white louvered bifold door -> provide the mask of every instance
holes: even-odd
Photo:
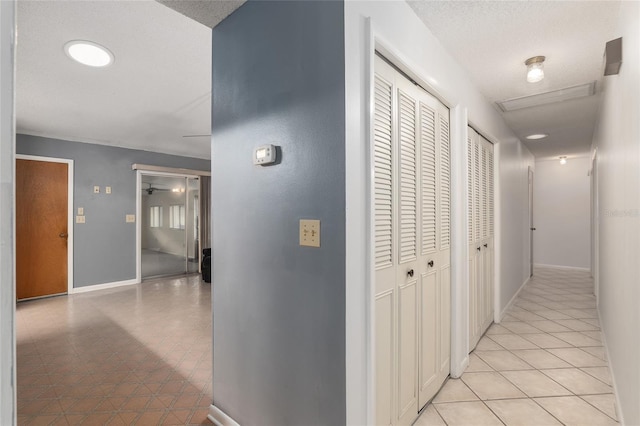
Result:
[[[398,171],[397,175],[398,185],[398,243],[399,247],[398,260],[399,266],[396,270],[396,281],[398,285],[398,425],[411,424],[415,418],[418,409],[417,368],[418,344],[417,340],[418,302],[418,281],[420,274],[417,256],[418,228],[418,196],[417,137],[417,100],[413,92],[414,88],[409,81],[397,77],[396,82],[398,97]]]
[[[420,103],[421,167],[422,239],[420,264],[428,266],[428,262],[436,255],[439,237],[438,219],[438,177],[437,164],[439,156],[438,135],[438,111],[433,102],[426,102],[424,98]],[[439,307],[438,290],[440,278],[436,268],[425,268],[421,270],[420,291],[420,335],[419,378],[419,405],[422,406],[428,402],[432,394],[439,388],[438,377],[438,318],[437,311]]]
[[[375,274],[376,302],[375,307],[376,331],[376,424],[409,425],[414,422],[421,407],[432,398],[442,385],[449,373],[450,323],[449,253],[450,249],[450,166],[449,111],[435,98],[411,82],[376,55],[373,122],[373,142],[375,218]]]
[[[489,141],[481,136],[481,143],[483,151],[483,188],[484,192],[483,196],[484,226],[486,230],[486,234],[483,239],[481,249],[482,253],[483,293],[483,313],[481,330],[482,334],[486,331],[493,321],[494,306],[493,299],[494,280],[493,275],[494,250],[493,225],[493,146]]]
[[[469,225],[468,230],[469,234],[468,238],[469,242],[469,303],[469,349],[472,350],[476,345],[478,341],[480,327],[479,323],[478,302],[478,275],[477,270],[479,266],[478,260],[479,256],[478,244],[479,236],[478,203],[479,205],[479,191],[477,175],[479,165],[478,148],[477,144],[478,138],[478,134],[470,127],[468,127],[467,154],[467,183],[468,221]]]
[[[392,109],[394,101],[393,74],[385,76],[377,66],[374,84],[373,138],[374,194],[375,290],[376,364],[376,416],[377,424],[390,425],[395,423],[395,390],[396,342],[397,338],[395,330],[396,326],[397,295],[396,288],[396,256],[394,218],[395,172],[394,136],[393,131],[394,127]]]
[[[469,346],[472,351],[493,320],[493,240],[494,224],[493,187],[494,169],[493,145],[475,131],[469,127],[468,154],[468,167],[467,171],[468,185],[469,245]]]

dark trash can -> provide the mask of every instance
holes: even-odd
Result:
[[[211,283],[211,248],[204,248],[202,251],[203,255],[201,268],[202,274],[202,278],[204,282]]]

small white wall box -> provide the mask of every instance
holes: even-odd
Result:
[[[260,146],[254,149],[253,158],[253,164],[258,165],[266,165],[275,163],[277,159],[276,156],[276,146],[271,144]]]

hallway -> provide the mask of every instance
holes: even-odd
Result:
[[[604,348],[602,343],[592,279],[588,272],[541,268],[535,270],[534,276],[522,291],[500,324],[493,324],[470,355],[470,365],[460,379],[450,379],[416,422],[415,426],[438,425],[610,425],[617,424],[614,397]]]

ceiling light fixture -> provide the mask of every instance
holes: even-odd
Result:
[[[525,61],[525,65],[527,66],[527,81],[530,83],[535,83],[540,81],[544,79],[544,66],[545,56],[535,56],[530,58]]]
[[[531,140],[537,140],[542,139],[548,137],[548,134],[533,134],[526,136],[526,139]]]
[[[66,43],[64,46],[65,53],[72,59],[82,64],[93,67],[104,67],[110,65],[114,60],[114,55],[106,48],[94,42],[81,40],[73,40]]]
[[[567,158],[566,156],[562,156],[558,158],[560,158],[560,163],[561,165],[565,165],[567,162]]]

